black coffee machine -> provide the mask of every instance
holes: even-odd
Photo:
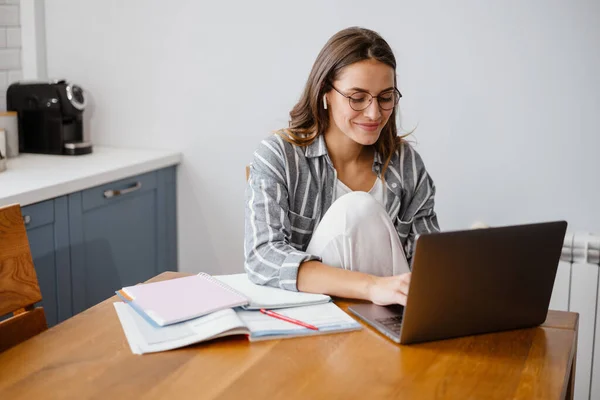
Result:
[[[76,155],[92,153],[92,144],[84,141],[83,126],[83,113],[86,103],[85,94],[81,87],[63,80],[53,82],[19,82],[11,84],[6,93],[8,111],[17,111],[18,117],[19,143],[19,151],[25,153]]]

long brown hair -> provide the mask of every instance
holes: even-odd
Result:
[[[335,81],[341,70],[350,64],[369,59],[374,59],[391,67],[396,71],[396,60],[388,43],[377,32],[359,27],[351,27],[338,32],[331,37],[320,52],[315,61],[300,99],[290,112],[289,128],[279,132],[284,139],[296,145],[303,146],[308,146],[320,135],[325,133],[329,126],[329,113],[323,106],[323,95],[332,89],[331,82]],[[374,146],[381,155],[384,162],[382,172],[383,176],[393,154],[402,142],[404,136],[398,138],[396,122],[397,106],[396,106]],[[396,87],[396,76],[394,76],[394,84]]]

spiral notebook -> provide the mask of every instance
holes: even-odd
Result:
[[[205,273],[165,281],[142,284],[126,287],[116,292],[124,301],[128,303],[139,313],[144,317],[159,326],[164,326],[206,315],[221,310],[246,305],[250,301],[247,297]]]

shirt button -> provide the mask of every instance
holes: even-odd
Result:
[[[394,188],[398,187],[397,186],[397,183],[392,183],[391,187],[392,186]]]

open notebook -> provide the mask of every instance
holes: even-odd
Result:
[[[286,308],[325,303],[332,299],[328,295],[297,292],[254,284],[248,278],[246,274],[211,276],[202,272],[196,275],[158,282],[149,283],[126,287],[116,292],[122,300],[126,302],[151,323],[161,326],[165,326],[195,318],[228,308],[241,307],[249,310]]]
[[[272,287],[257,285],[253,283],[248,279],[247,274],[243,273],[242,274],[224,275],[216,275],[212,277],[223,283],[237,292],[242,294],[248,298],[248,304],[242,305],[242,308],[249,310],[257,310],[262,308],[269,309],[273,309],[293,307],[309,305],[326,303],[331,300],[330,296],[322,294],[317,294],[291,291]]]
[[[117,302],[114,305],[131,349],[134,354],[140,354],[170,350],[220,337],[234,335],[248,335],[250,341],[286,338],[351,331],[361,329],[361,325],[338,307],[332,302],[324,304],[282,309],[277,313],[314,325],[320,329],[316,331],[262,314],[258,311],[254,311],[227,309],[215,312],[208,315],[184,322],[164,327],[157,327],[151,324],[125,303]]]

